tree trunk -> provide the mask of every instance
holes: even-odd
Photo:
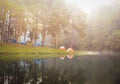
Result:
[[[35,30],[35,39],[34,37],[35,41],[35,45],[37,41],[37,30]]]
[[[33,31],[31,31],[30,34],[30,39],[32,42],[33,38]]]
[[[74,36],[73,25],[73,20],[71,23],[71,32],[72,30],[71,37],[70,48],[73,48],[73,44]]]
[[[1,22],[1,46],[3,46],[5,42],[5,22],[4,20],[2,24]]]
[[[10,36],[10,13],[8,11],[6,14],[6,42],[9,42]]]
[[[1,33],[1,46],[3,46],[4,42],[4,30],[2,26]]]
[[[21,18],[20,16],[20,23],[19,21],[18,31],[17,42],[19,41],[19,37],[21,36],[21,29],[22,25]]]
[[[10,38],[10,24],[9,22],[8,29],[8,35],[7,42],[9,42]]]
[[[42,46],[45,46],[45,34],[46,30],[45,29],[45,25],[43,23],[42,35]]]
[[[73,37],[71,37],[70,48],[73,48]]]
[[[14,36],[15,38],[13,39],[17,39],[17,26],[15,26],[14,33],[15,33]]]
[[[24,33],[24,43],[26,38],[26,33]]]
[[[19,38],[21,35],[22,23],[22,14],[20,14],[22,13],[18,14],[17,18],[18,16],[17,25],[18,23],[17,28],[17,38],[16,39],[18,43]]]
[[[55,31],[54,43],[56,50],[57,48],[57,35]]]

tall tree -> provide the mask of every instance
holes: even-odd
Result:
[[[1,36],[0,34],[1,38],[1,45],[2,45],[6,42],[8,42],[9,38],[9,34],[10,24],[10,20],[11,16],[10,18],[11,13],[10,15],[11,12],[10,12],[13,7],[14,7],[13,3],[8,0],[1,0],[0,7],[0,24]]]
[[[61,38],[57,39],[60,33],[60,31],[65,29],[65,28],[69,23],[69,13],[67,8],[63,0],[59,1],[60,0],[52,0],[54,1],[51,6],[51,10],[50,8],[51,12],[49,22],[49,24],[48,33],[52,35],[53,39],[53,44],[57,49],[58,45],[58,40]]]

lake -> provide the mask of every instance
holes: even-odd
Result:
[[[32,58],[28,55],[27,57],[22,59],[22,55],[21,57],[16,55],[17,56],[0,56],[0,84],[120,84],[120,55],[90,55],[72,56],[67,56],[61,55],[61,57],[47,58],[39,58],[40,55],[36,56],[34,56],[34,53]]]

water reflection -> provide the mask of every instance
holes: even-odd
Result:
[[[10,61],[0,61],[0,84],[120,84],[120,56],[76,56],[69,58],[68,56],[63,60],[62,60],[59,58],[40,59],[35,59],[37,58],[24,60]]]
[[[59,57],[61,60],[65,60],[66,58],[71,59],[75,56],[73,55],[69,55],[65,56],[67,55],[63,55]]]

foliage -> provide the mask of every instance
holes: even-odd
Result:
[[[120,45],[119,47],[120,39],[119,41],[120,35],[120,12],[119,3],[116,3],[116,2],[108,6],[106,6],[100,7],[100,8],[96,10],[95,14],[88,19],[88,27],[86,29],[86,36],[81,42],[81,49],[90,50],[112,50],[119,51],[120,49]]]
[[[79,43],[75,44],[77,43],[73,42],[74,38],[70,35],[74,34],[73,36],[75,37],[78,36],[84,36],[84,31],[86,26],[86,20],[85,15],[83,11],[75,11],[69,10],[69,7],[67,7],[63,0],[34,0],[36,1],[30,0],[10,0],[12,1],[6,0],[2,0],[0,5],[2,9],[1,12],[1,16],[0,18],[4,18],[1,20],[3,20],[1,24],[1,31],[4,33],[1,33],[1,45],[2,45],[9,42],[9,40],[14,39],[19,43],[20,43],[20,36],[24,36],[24,41],[26,38],[26,32],[30,32],[30,39],[32,43],[36,44],[39,34],[43,35],[42,36],[42,40],[41,42],[42,46],[45,46],[45,43],[49,43],[50,45],[47,46],[52,46],[57,48],[59,46],[63,46],[61,45],[67,46],[66,44],[66,43],[69,44],[68,47],[72,47],[75,48],[75,46],[79,45]],[[52,36],[50,41],[46,40],[46,37],[50,37],[48,36]],[[65,40],[68,42],[63,42],[63,40]],[[71,23],[71,20],[73,20],[73,23]],[[75,35],[74,33],[78,32]],[[64,38],[61,37],[64,35]],[[75,7],[74,9],[76,9]],[[80,10],[79,8],[78,10]],[[70,39],[71,41],[69,41]],[[51,42],[52,44],[50,44]],[[5,33],[6,32],[8,33]],[[57,39],[58,38],[60,39]]]

